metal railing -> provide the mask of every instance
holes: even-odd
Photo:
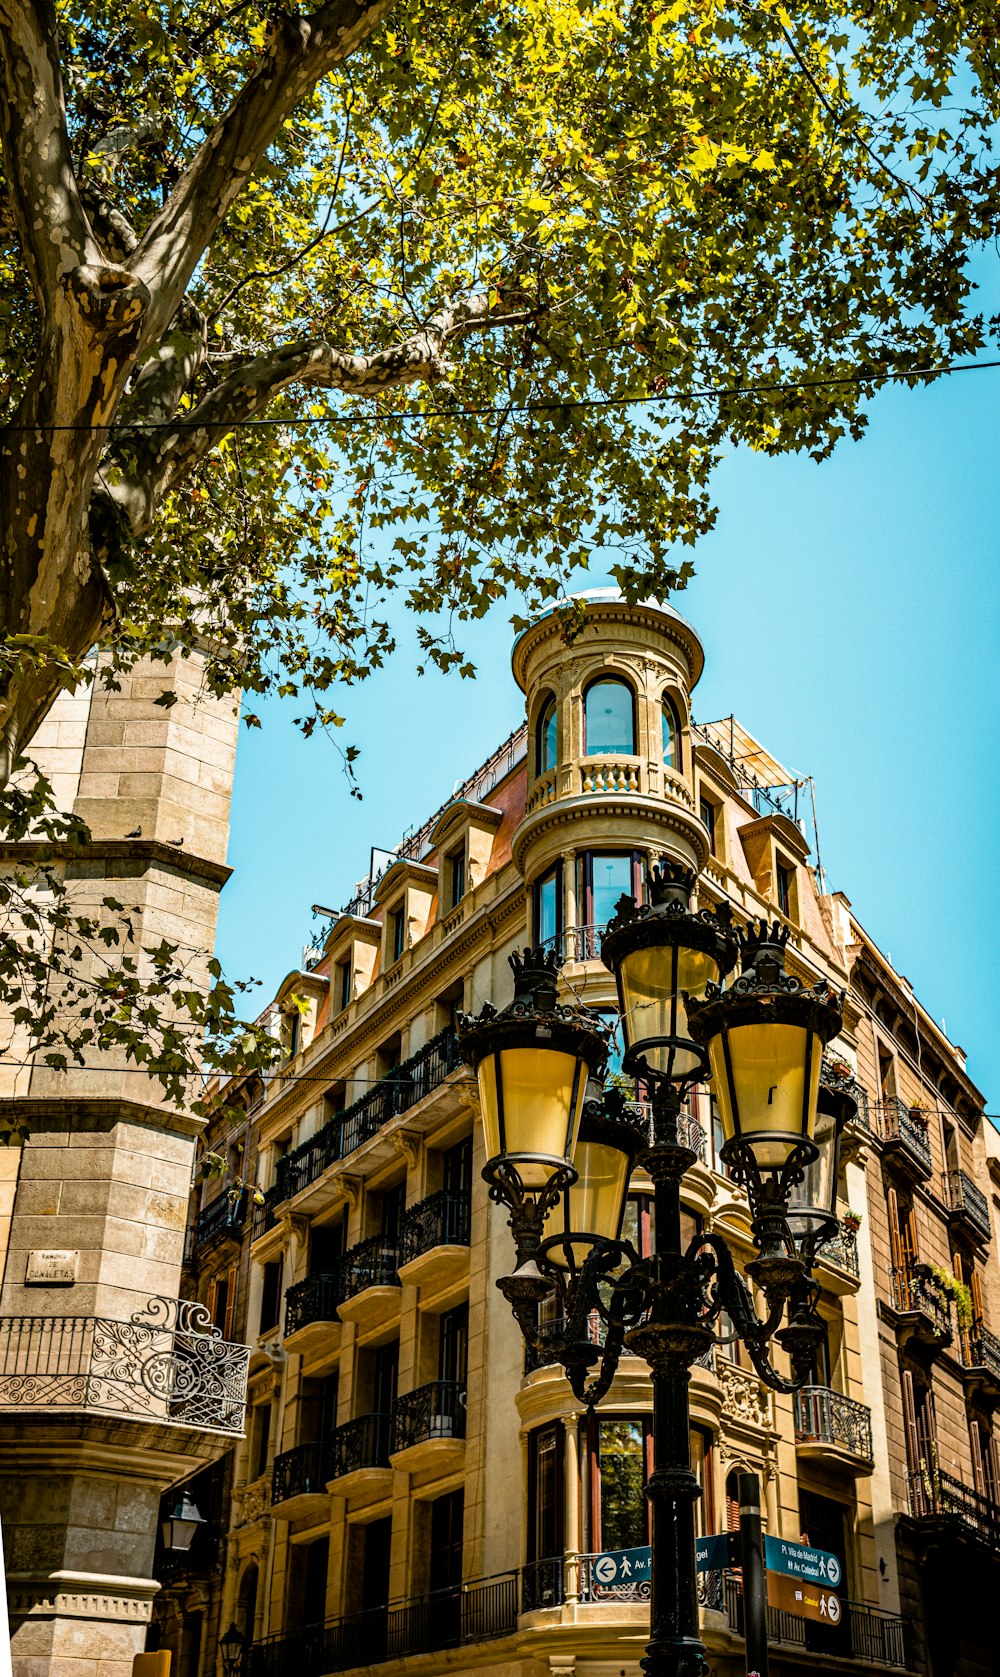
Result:
[[[796,1442],[820,1442],[843,1447],[869,1463],[873,1461],[871,1414],[867,1406],[827,1387],[818,1385],[802,1387],[794,1393],[795,1427]]]
[[[578,1558],[578,1584],[581,1603],[625,1603],[646,1602],[650,1601],[650,1584],[648,1579],[631,1580],[627,1578],[611,1586],[601,1584],[594,1575],[594,1562],[600,1557],[595,1554],[580,1554]]]
[[[879,1135],[883,1141],[899,1142],[914,1161],[929,1175],[932,1169],[932,1155],[926,1127],[912,1116],[912,1109],[895,1096],[887,1098],[876,1106]]]
[[[277,1186],[273,1186],[263,1194],[261,1203],[254,1203],[252,1212],[251,1231],[251,1242],[256,1241],[277,1225],[276,1207],[279,1202],[279,1194]]]
[[[455,1194],[442,1190],[428,1197],[407,1211],[401,1222],[399,1238],[399,1263],[404,1264],[440,1245],[454,1245],[467,1246],[470,1240],[470,1200],[468,1194]]]
[[[986,1197],[964,1171],[955,1170],[944,1173],[942,1180],[942,1196],[947,1207],[953,1212],[963,1212],[987,1241],[991,1235],[990,1213]]]
[[[816,1623],[789,1612],[769,1606],[767,1610],[768,1642],[811,1649],[820,1658],[824,1652],[873,1665],[906,1670],[914,1670],[911,1630],[906,1620],[864,1603],[841,1600],[842,1618],[836,1627]],[[731,1631],[741,1638],[744,1634],[742,1580],[728,1572],[724,1577],[723,1597]]]
[[[561,1605],[565,1599],[564,1586],[564,1573],[565,1557],[561,1555],[527,1563],[521,1570],[521,1611],[527,1613]]]
[[[199,1213],[195,1223],[194,1246],[196,1250],[225,1234],[238,1234],[245,1220],[248,1196],[242,1187],[222,1193]]]
[[[272,1507],[302,1494],[324,1494],[328,1480],[334,1477],[331,1467],[331,1441],[327,1439],[300,1444],[275,1457],[272,1475]]]
[[[0,1409],[92,1412],[138,1417],[161,1424],[243,1435],[250,1347],[225,1341],[202,1304],[155,1296],[127,1321],[85,1316],[0,1318]]]
[[[464,1382],[436,1380],[396,1399],[392,1412],[391,1451],[395,1454],[417,1444],[436,1439],[464,1439],[466,1434],[466,1388]]]
[[[338,1322],[337,1307],[341,1300],[341,1275],[337,1272],[314,1275],[288,1289],[286,1296],[286,1305],[284,1333],[286,1337],[293,1334],[303,1327],[319,1322]]]
[[[846,1090],[855,1100],[857,1107],[857,1113],[852,1122],[859,1124],[868,1130],[872,1130],[869,1098],[867,1090],[856,1078],[851,1078],[846,1086]]]
[[[268,1637],[250,1646],[246,1677],[284,1677],[291,1670],[299,1677],[319,1677],[421,1653],[475,1644],[511,1634],[518,1628],[518,1573],[511,1571],[307,1627],[288,1634]]]
[[[818,1256],[821,1262],[834,1265],[856,1278],[860,1276],[857,1237],[855,1232],[841,1225],[836,1233],[819,1247]]]
[[[400,1286],[398,1275],[399,1250],[397,1241],[378,1235],[353,1246],[338,1262],[337,1271],[342,1303],[372,1286]]]
[[[917,1314],[924,1317],[946,1343],[951,1337],[951,1317],[949,1300],[933,1277],[921,1268],[895,1268],[890,1273],[891,1301],[895,1309],[902,1313]]]
[[[326,1169],[353,1153],[394,1117],[418,1104],[462,1063],[455,1030],[447,1026],[406,1061],[396,1067],[343,1112],[334,1115],[317,1133],[285,1156],[277,1165],[276,1194],[279,1202],[294,1196],[324,1173]]]
[[[391,1429],[389,1416],[379,1413],[370,1413],[355,1418],[336,1428],[330,1439],[330,1480],[337,1479],[351,1472],[363,1469],[388,1467]]]
[[[961,1330],[962,1363],[966,1368],[981,1368],[989,1371],[1000,1383],[1000,1339],[981,1323]]]
[[[936,1467],[922,1464],[920,1469],[909,1474],[911,1512],[915,1518],[947,1517],[958,1522],[990,1548],[1000,1552],[1000,1509],[995,1502]]]

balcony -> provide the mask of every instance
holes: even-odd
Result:
[[[347,1422],[335,1430],[330,1441],[329,1476],[329,1492],[336,1498],[350,1498],[364,1493],[371,1498],[390,1491],[392,1477],[389,1456],[391,1426],[389,1416],[372,1412]]]
[[[940,1350],[950,1345],[952,1338],[950,1302],[926,1266],[918,1264],[911,1269],[893,1269],[890,1275],[891,1302],[899,1317],[899,1340],[901,1345],[912,1340],[930,1350]]]
[[[276,1186],[277,1202],[289,1199],[321,1177],[332,1164],[342,1161],[376,1135],[392,1118],[419,1104],[461,1064],[456,1033],[450,1026],[431,1039],[417,1053],[391,1071],[348,1108],[332,1117],[317,1133],[288,1154],[279,1162]]]
[[[884,1669],[911,1671],[915,1669],[910,1626],[906,1620],[864,1603],[842,1600],[843,1615],[837,1627],[826,1626],[769,1606],[767,1610],[767,1643],[810,1651],[810,1669],[822,1670],[821,1659],[824,1654]],[[728,1617],[730,1630],[738,1637],[744,1637],[742,1580],[727,1573],[723,1581],[723,1609]]]
[[[825,1386],[806,1386],[797,1391],[794,1398],[796,1454],[801,1458],[819,1460],[829,1464],[839,1462],[851,1472],[865,1474],[872,1472],[874,1463],[870,1411],[868,1407]]]
[[[330,1477],[331,1446],[329,1439],[301,1444],[276,1456],[273,1467],[271,1505],[273,1515],[279,1520],[320,1519],[329,1511],[329,1497],[325,1488]]]
[[[942,1178],[942,1198],[948,1210],[949,1227],[969,1236],[976,1242],[989,1243],[992,1234],[988,1203],[984,1195],[966,1173],[960,1170],[945,1172]]]
[[[991,1500],[939,1469],[923,1465],[919,1471],[910,1473],[910,1511],[915,1520],[922,1523],[935,1523],[938,1534],[970,1538],[978,1544],[1000,1554],[1000,1508]]]
[[[1000,1403],[1000,1339],[980,1323],[961,1331],[961,1359],[967,1393],[974,1394],[985,1407],[994,1408]]]
[[[932,1155],[925,1123],[914,1117],[913,1110],[896,1097],[890,1097],[876,1106],[878,1133],[883,1143],[883,1158],[911,1180],[924,1181],[932,1175]]]
[[[342,1320],[352,1321],[363,1327],[370,1327],[394,1314],[399,1308],[401,1287],[398,1275],[399,1250],[397,1241],[377,1235],[351,1248],[339,1262],[340,1292],[339,1314]]]
[[[425,1296],[438,1292],[468,1276],[469,1263],[470,1223],[470,1202],[468,1194],[453,1194],[441,1190],[409,1209],[402,1221],[399,1240],[399,1274],[402,1282],[420,1285]]]
[[[840,1225],[834,1236],[819,1247],[816,1259],[824,1271],[823,1284],[828,1291],[839,1294],[857,1291],[860,1280],[859,1260],[856,1233]]]
[[[474,1581],[450,1589],[405,1600],[253,1643],[249,1651],[246,1677],[284,1677],[291,1670],[299,1677],[319,1677],[401,1659],[406,1656],[474,1645],[513,1634],[517,1628],[518,1604],[518,1573],[514,1571]],[[450,1663],[448,1667],[456,1672],[469,1667]]]
[[[276,1209],[279,1199],[278,1189],[274,1185],[263,1194],[260,1204],[255,1202],[252,1209],[251,1232],[251,1243],[256,1242],[278,1225]]]
[[[466,1425],[466,1388],[464,1382],[437,1380],[397,1398],[393,1406],[390,1452],[393,1467],[412,1473],[420,1473],[432,1468],[439,1474],[456,1470],[464,1462]]]
[[[0,1410],[82,1416],[93,1414],[240,1437],[243,1433],[250,1350],[244,1345],[226,1342],[201,1304],[155,1296],[127,1321],[83,1316],[0,1317]]]
[[[285,1348],[307,1357],[322,1347],[333,1351],[339,1343],[341,1326],[337,1311],[341,1298],[342,1279],[339,1272],[314,1275],[287,1290],[284,1335]]]
[[[196,1253],[216,1242],[228,1238],[238,1241],[245,1220],[249,1195],[242,1187],[222,1193],[199,1213],[195,1225],[193,1245]]]

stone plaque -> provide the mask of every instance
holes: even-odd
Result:
[[[29,1251],[27,1260],[26,1285],[72,1285],[77,1277],[80,1252],[73,1250],[54,1251]]]

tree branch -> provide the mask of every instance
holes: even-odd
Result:
[[[391,8],[394,0],[327,0],[310,18],[279,14],[274,19],[265,56],[217,126],[209,133],[178,181],[166,205],[145,233],[136,256],[136,272],[148,287],[152,297],[141,348],[160,339],[174,315],[202,253],[293,109],[327,73],[343,62],[366,41]]]

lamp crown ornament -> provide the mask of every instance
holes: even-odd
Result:
[[[559,969],[562,963],[560,954],[553,948],[537,946],[525,946],[522,950],[513,952],[507,959],[513,974],[515,998],[532,997],[540,1010],[555,1005]]]
[[[646,873],[647,890],[652,911],[675,911],[686,912],[689,908],[691,895],[696,881],[695,871],[683,863],[662,855],[658,865],[654,864]]]
[[[735,934],[740,952],[743,976],[748,978],[752,971],[757,985],[775,985],[786,977],[785,968],[786,953],[790,929],[777,920],[770,922],[762,918],[750,921],[746,927],[736,927]]]

